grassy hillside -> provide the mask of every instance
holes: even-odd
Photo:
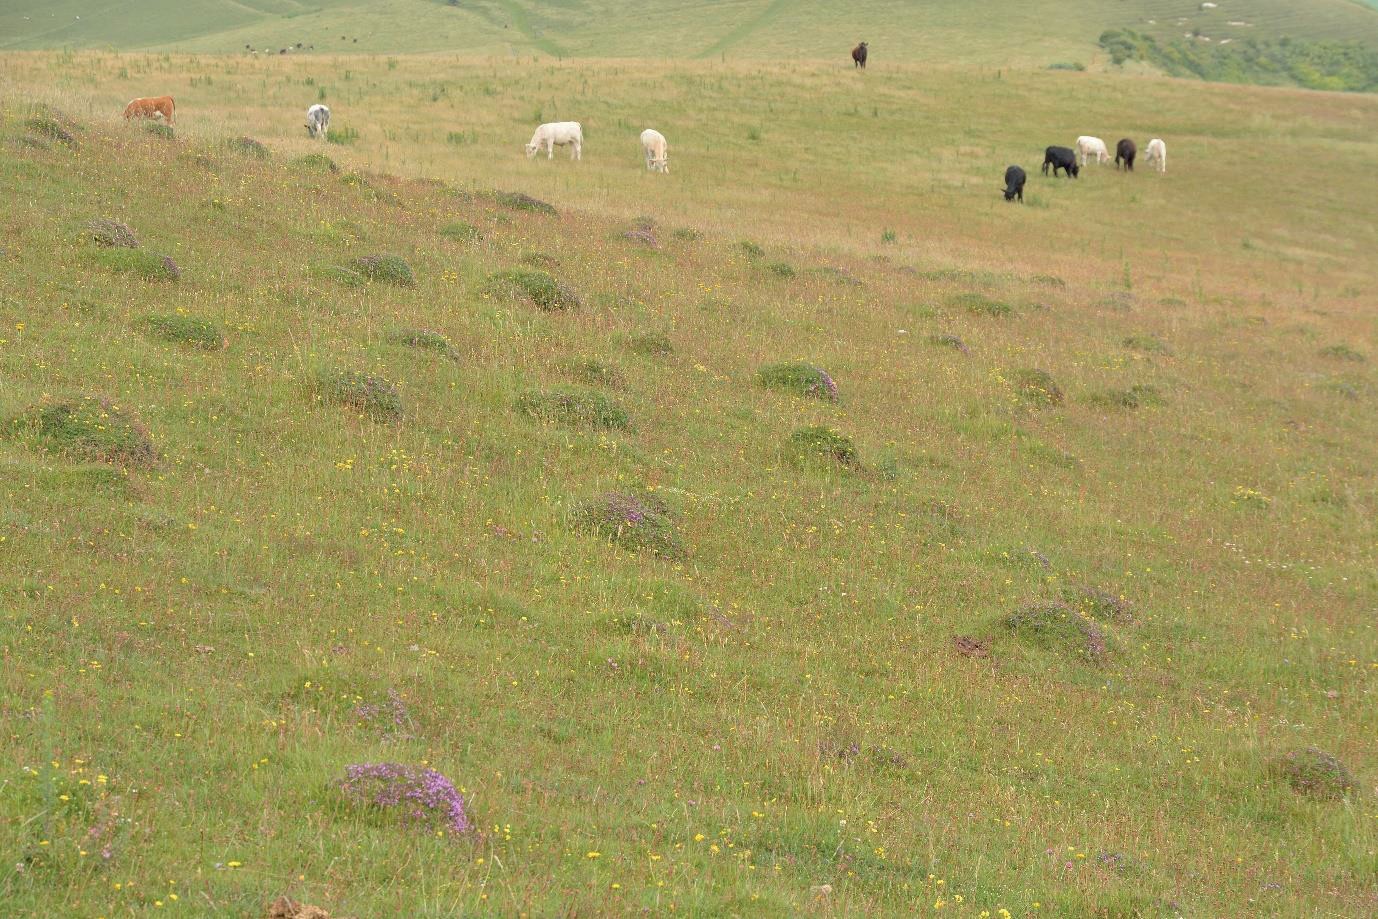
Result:
[[[257,915],[283,891],[342,915],[1201,915],[1362,915],[1376,903],[1375,745],[1378,331],[1372,312],[1377,102],[1359,97],[1049,73],[1018,81],[934,67],[841,82],[833,67],[664,66],[654,80],[627,63],[543,64],[516,73],[450,59],[255,62],[134,55],[7,56],[0,133],[0,712],[0,902],[19,915]],[[347,766],[381,761],[438,769],[462,792],[473,831],[436,837],[342,793]],[[1168,175],[1091,169],[1077,182],[1038,177],[1038,150],[1088,129],[1170,139]],[[538,109],[588,119],[585,162],[528,162],[519,151]],[[119,104],[150,86],[178,93],[180,125],[172,138],[116,121]],[[299,113],[323,91],[351,145],[308,143]],[[646,175],[633,138],[652,116],[671,139],[671,175]],[[1025,207],[999,201],[997,176],[1014,160],[1032,173]]]
[[[0,48],[102,47],[226,52],[251,47],[274,50],[301,42],[317,51],[383,52],[450,51],[490,55],[540,53],[558,56],[664,58],[846,59],[847,50],[860,38],[869,38],[877,66],[930,61],[1042,66],[1059,61],[1090,62],[1101,58],[1095,41],[1104,29],[1132,28],[1163,40],[1195,31],[1216,39],[1277,38],[1340,40],[1378,46],[1378,13],[1349,0],[1226,0],[1210,10],[1183,0],[1092,0],[1071,5],[1050,0],[1000,0],[979,4],[929,0],[867,0],[846,4],[821,4],[790,0],[710,0],[694,3],[649,0],[636,4],[603,0],[552,2],[540,0],[316,0],[259,0],[250,4],[232,0],[116,0],[97,4],[87,0],[11,0],[0,13]]]

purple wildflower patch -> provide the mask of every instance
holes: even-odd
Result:
[[[389,689],[386,700],[374,703],[361,703],[355,706],[354,715],[360,724],[380,730],[383,734],[406,736],[411,720],[408,708],[399,693],[394,689]]]
[[[648,550],[663,557],[675,558],[684,553],[668,508],[655,495],[612,492],[603,495],[579,507],[575,513],[575,521],[582,529],[596,533],[611,541],[631,550]]]
[[[461,834],[470,829],[462,795],[444,775],[432,769],[423,769],[396,763],[363,763],[348,765],[341,789],[346,798],[358,806],[391,810],[395,808],[405,822],[418,825],[428,830]]]

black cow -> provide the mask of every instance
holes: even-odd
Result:
[[[1011,165],[1006,170],[1004,179],[1005,183],[1004,195],[1005,201],[1012,201],[1017,197],[1020,203],[1023,203],[1023,190],[1026,180],[1026,173],[1019,165]]]
[[[866,69],[868,50],[868,42],[861,42],[852,50],[851,55],[854,62],[854,67],[858,67],[862,69]]]
[[[1118,141],[1116,151],[1115,162],[1118,170],[1121,166],[1122,160],[1126,171],[1133,171],[1134,163],[1137,153],[1137,149],[1136,145],[1132,139],[1125,138]]]
[[[1076,161],[1076,154],[1072,149],[1061,146],[1048,146],[1045,151],[1045,159],[1042,166],[1043,175],[1048,175],[1049,166],[1053,166],[1053,174],[1055,178],[1059,169],[1064,170],[1066,176],[1076,178],[1079,174],[1079,167]]]

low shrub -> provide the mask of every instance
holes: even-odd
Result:
[[[563,387],[551,390],[526,392],[517,401],[518,410],[536,419],[568,428],[603,430],[626,430],[631,424],[626,410],[609,396],[595,391]]]
[[[767,388],[786,390],[801,396],[834,401],[838,400],[838,389],[832,377],[821,368],[804,362],[787,362],[767,365],[758,371],[758,379],[761,385]]]
[[[980,292],[965,292],[952,295],[947,299],[950,305],[963,309],[972,314],[999,317],[1008,317],[1014,313],[1013,307],[1007,303],[990,298]]]
[[[408,263],[397,255],[371,255],[357,258],[348,263],[347,267],[370,280],[401,286],[414,286],[416,282],[414,274]]]
[[[111,270],[136,274],[147,281],[178,281],[181,276],[181,270],[171,257],[154,253],[144,249],[110,248],[94,253],[95,260],[104,267]]]
[[[156,461],[156,453],[147,430],[136,418],[106,399],[93,396],[83,396],[78,398],[42,403],[31,408],[5,425],[11,435],[28,436],[41,447],[80,459],[134,466],[146,466]]]
[[[138,323],[146,332],[167,341],[186,345],[204,350],[219,350],[225,346],[225,337],[216,325],[206,320],[182,314],[153,314],[143,317]]]
[[[391,814],[426,835],[462,834],[470,829],[462,795],[446,777],[433,769],[384,762],[347,765],[340,789],[346,800],[358,807]]]
[[[520,192],[499,192],[494,196],[498,204],[511,209],[553,216],[557,215],[557,209],[551,204]]]
[[[1093,661],[1102,661],[1109,651],[1106,634],[1096,622],[1079,614],[1067,605],[1057,602],[1027,604],[1004,618],[1001,622],[1009,632],[1031,644]]]
[[[962,339],[955,335],[949,334],[934,334],[929,337],[929,343],[939,346],[952,348],[964,354],[969,354],[969,348]]]
[[[1075,585],[1065,585],[1060,592],[1062,599],[1072,610],[1092,619],[1103,622],[1130,623],[1135,619],[1129,602],[1123,597],[1100,589]]]
[[[686,242],[692,242],[701,239],[703,234],[697,229],[690,227],[681,227],[673,230],[671,234],[674,239]]]
[[[683,556],[683,549],[674,519],[666,505],[657,496],[647,493],[611,492],[580,505],[573,512],[573,522],[577,528],[594,534],[631,551],[648,551],[661,557],[676,558]]]
[[[270,154],[269,149],[262,143],[247,136],[240,136],[227,142],[227,147],[234,152],[259,159],[267,159]]]
[[[844,467],[855,468],[860,465],[859,451],[850,437],[830,427],[817,425],[797,429],[790,435],[789,444],[800,458],[821,459]]]
[[[555,311],[577,308],[582,303],[574,290],[545,271],[533,269],[512,269],[491,274],[485,287],[488,291],[526,299],[542,310]]]
[[[628,342],[629,348],[634,352],[645,356],[656,357],[664,357],[673,354],[674,348],[672,341],[662,333],[643,333],[631,337]]]
[[[1323,357],[1355,362],[1363,362],[1367,359],[1364,354],[1344,344],[1335,344],[1320,349],[1319,354]]]
[[[748,240],[743,240],[738,243],[738,247],[748,258],[755,259],[765,256],[765,249],[756,243]]]
[[[1099,392],[1089,397],[1091,403],[1102,407],[1113,408],[1136,409],[1148,406],[1161,406],[1166,402],[1157,389],[1150,385],[1137,384],[1125,389],[1110,389]]]
[[[150,120],[144,123],[144,131],[149,134],[164,140],[175,140],[176,136],[175,129],[170,125],[157,121]]]
[[[1279,775],[1298,793],[1325,800],[1336,800],[1347,796],[1355,790],[1356,786],[1353,776],[1338,758],[1314,746],[1310,746],[1287,753],[1272,764],[1274,772]]]
[[[134,249],[139,247],[140,243],[133,230],[127,225],[120,221],[108,218],[98,218],[88,223],[85,229],[87,236],[98,245],[110,248],[125,248]]]
[[[391,422],[402,418],[403,406],[400,394],[394,383],[376,375],[355,371],[324,370],[318,372],[313,382],[313,388],[317,396],[324,402],[347,406],[376,421]]]
[[[387,339],[392,342],[406,347],[433,352],[454,359],[459,356],[447,338],[441,333],[422,328],[399,328],[388,333]]]
[[[1061,405],[1065,400],[1065,395],[1051,375],[1044,370],[1026,368],[1017,370],[1013,373],[1012,378],[1016,393],[1023,403],[1036,407],[1050,407]]]
[[[479,228],[471,224],[460,222],[451,222],[440,229],[439,233],[442,237],[459,242],[475,242],[484,239],[483,234]]]
[[[796,271],[792,265],[782,261],[770,262],[764,266],[765,270],[779,277],[788,279],[796,276]]]
[[[1126,349],[1149,353],[1166,354],[1170,353],[1167,345],[1155,336],[1148,334],[1138,334],[1125,337],[1121,343]]]
[[[339,166],[328,156],[321,153],[310,153],[292,160],[289,164],[298,171],[321,173],[339,173]]]
[[[615,366],[592,358],[576,358],[565,365],[566,372],[574,379],[584,383],[611,388],[619,388],[625,385],[626,379],[621,370]]]
[[[73,147],[76,143],[76,139],[72,132],[66,128],[55,114],[44,112],[29,117],[25,122],[25,126],[28,130],[41,137],[60,142]]]

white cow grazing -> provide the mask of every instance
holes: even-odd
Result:
[[[1094,156],[1098,164],[1108,162],[1110,158],[1105,142],[1099,138],[1091,136],[1081,136],[1077,138],[1075,148],[1078,153],[1081,165],[1087,165],[1088,157]]]
[[[1153,138],[1147,145],[1145,156],[1145,161],[1151,166],[1155,166],[1160,173],[1166,173],[1166,147],[1163,139]]]
[[[330,111],[328,107],[320,103],[310,106],[306,114],[306,128],[312,138],[319,137],[323,138],[327,137],[330,120]]]
[[[647,169],[663,173],[669,173],[668,154],[668,145],[665,137],[659,132],[653,129],[647,129],[640,134],[640,140],[644,151]]]
[[[547,151],[549,159],[553,158],[554,146],[572,146],[571,159],[580,161],[583,138],[581,125],[577,122],[556,122],[539,125],[525,149],[528,157],[534,157],[543,146]]]

